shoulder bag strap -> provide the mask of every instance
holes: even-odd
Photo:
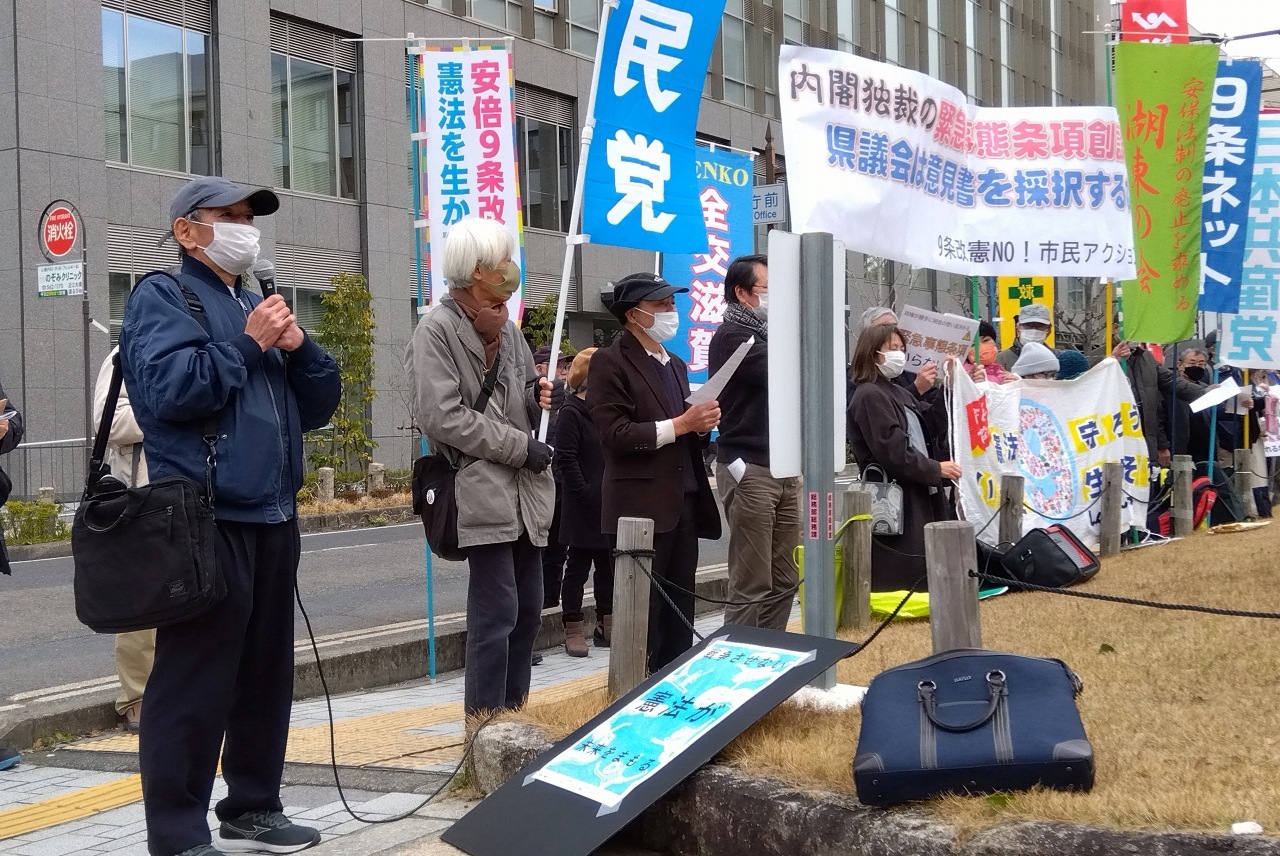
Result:
[[[103,475],[105,454],[110,432],[119,398],[122,382],[122,374],[119,355],[117,352],[112,358],[113,370],[107,396],[103,408],[92,452],[86,480],[86,489],[93,485]]]
[[[483,413],[495,389],[501,363],[501,356],[500,351],[495,357],[493,365],[487,372],[483,378],[481,391],[473,406],[474,410]]]
[[[216,467],[216,447],[218,438],[219,422],[216,413],[201,421],[201,429],[204,441],[208,449],[206,460],[206,491],[209,502],[213,503],[214,491],[214,478]],[[187,310],[205,331],[212,341],[212,330],[204,306],[198,295],[191,288],[176,277],[166,272],[160,274],[167,277],[177,285],[183,294]]]

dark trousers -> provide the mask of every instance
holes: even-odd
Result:
[[[544,585],[543,608],[547,610],[560,604],[562,581],[565,571],[567,548],[560,540],[560,533],[562,506],[559,485],[557,485],[552,524],[548,534],[548,542],[546,547],[542,549],[541,565]]]
[[[654,534],[653,574],[657,584],[661,585],[677,609],[672,611],[671,606],[657,589],[651,589],[648,626],[648,668],[651,673],[659,671],[692,647],[693,639],[692,625],[694,614],[694,590],[699,548],[696,523],[697,513],[694,494],[687,494],[679,523],[674,530]],[[673,583],[686,591],[680,591],[665,583]]]
[[[533,546],[526,534],[516,541],[468,547],[469,582],[466,615],[467,635],[464,680],[464,706],[466,714],[522,707],[529,693],[533,647],[540,628],[543,591],[541,572],[541,549]]]
[[[215,808],[220,820],[234,819],[251,810],[282,810],[279,793],[293,693],[294,641],[293,592],[301,550],[296,520],[279,524],[218,523],[218,560],[228,588],[224,600],[193,620],[157,630],[154,666],[146,687],[145,726],[140,742],[140,762],[150,854],[169,856],[210,841],[207,813],[221,747],[222,771],[229,793]]]
[[[582,606],[585,586],[593,564],[595,568],[594,587],[597,617],[612,614],[613,592],[613,561],[610,549],[593,550],[577,547],[569,547],[564,576],[562,599],[564,621],[584,621]]]

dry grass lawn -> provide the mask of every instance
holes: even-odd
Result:
[[[349,501],[336,499],[331,501],[312,499],[299,504],[297,512],[301,515],[325,514],[375,509],[399,506],[409,506],[412,502],[411,492],[405,491],[381,497],[361,496],[357,499]]]
[[[1035,593],[1022,593],[984,601],[981,611],[986,648],[1062,659],[1085,681],[1079,707],[1097,758],[1096,786],[1090,794],[1031,792],[993,798],[948,797],[927,806],[965,832],[1008,820],[1034,819],[1094,824],[1119,829],[1177,829],[1225,832],[1233,821],[1255,820],[1273,835],[1280,826],[1280,621],[1162,611]],[[1129,552],[1106,562],[1100,574],[1081,590],[1150,599],[1280,613],[1280,524],[1233,535],[1199,534],[1186,541]],[[853,794],[851,763],[857,744],[859,713],[816,713],[784,705],[727,747],[720,762],[806,787]],[[840,682],[866,685],[877,672],[930,654],[929,628],[924,620],[894,623],[868,650],[837,667]],[[606,696],[601,692],[557,704],[531,708],[522,715],[559,739],[605,707]]]

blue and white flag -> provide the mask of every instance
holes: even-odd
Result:
[[[713,44],[719,29],[726,0],[622,0],[608,18],[594,111],[596,122],[586,167],[582,230],[595,243],[665,252],[702,252],[707,246],[695,173],[695,131],[701,95]]]
[[[715,149],[699,144],[696,159],[697,193],[705,235],[706,251],[690,254],[668,254],[663,257],[662,274],[669,283],[689,288],[689,293],[676,295],[676,310],[680,317],[679,332],[665,347],[685,361],[691,385],[707,381],[709,343],[723,319],[726,304],[724,286],[728,266],[736,256],[751,253],[753,244],[753,168],[750,156],[722,149]]]
[[[1202,293],[1199,300],[1199,310],[1232,313],[1239,311],[1242,272],[1246,246],[1249,209],[1258,126],[1262,73],[1260,61],[1222,58],[1218,65],[1205,150],[1202,216]]]

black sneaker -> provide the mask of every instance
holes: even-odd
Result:
[[[536,666],[541,665],[544,659],[543,654],[535,651],[532,655],[531,661],[531,665]]]
[[[219,851],[209,844],[201,844],[183,851],[176,856],[220,856]]]
[[[319,844],[322,837],[317,829],[295,824],[279,811],[255,811],[244,814],[235,820],[222,822],[216,841],[216,848],[223,853],[272,853],[281,854],[297,852]]]

